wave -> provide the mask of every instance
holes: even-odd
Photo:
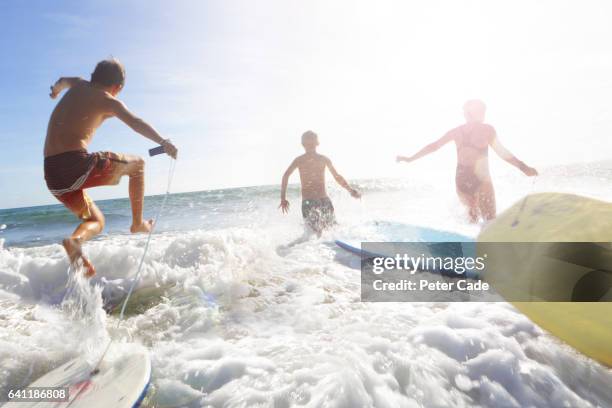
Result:
[[[80,353],[96,356],[109,338],[116,338],[116,353],[129,353],[126,340],[146,346],[152,356],[153,381],[149,405],[220,406],[275,405],[339,406],[432,405],[448,403],[457,406],[496,406],[502,401],[509,406],[605,406],[611,403],[608,387],[612,373],[574,352],[536,327],[508,304],[382,303],[359,302],[359,269],[350,267],[343,261],[349,256],[331,244],[332,235],[311,239],[279,253],[276,246],[291,239],[294,230],[239,228],[162,233],[154,236],[144,264],[142,285],[174,283],[174,291],[141,313],[128,316],[120,323],[115,316],[95,315],[101,311],[99,289],[86,289],[79,293],[91,300],[95,310],[87,309],[78,301],[49,305],[49,290],[66,283],[67,262],[61,245],[47,245],[34,248],[0,248],[0,389],[22,385]],[[135,275],[146,237],[115,235],[87,243],[85,249],[97,268],[98,276],[89,283],[119,285]],[[335,232],[367,238],[371,232],[357,225]]]
[[[160,231],[182,231],[200,229],[213,229],[245,226],[262,217],[270,219],[270,210],[276,210],[280,189],[278,185],[259,186],[171,194],[159,227]],[[494,175],[499,210],[509,206],[525,195],[537,191],[553,191],[575,193],[606,200],[612,199],[608,186],[612,178],[612,162],[604,162],[575,164],[545,168],[537,179],[528,179],[514,169],[503,168],[508,172]],[[458,206],[454,191],[453,176],[450,172],[447,177],[438,178],[436,183],[412,177],[402,179],[392,178],[356,180],[351,181],[363,192],[363,202],[386,202],[385,207],[367,209],[380,218],[399,219],[406,210],[400,201],[410,201],[409,209],[423,213],[427,218],[435,218],[434,210],[455,217],[458,211],[440,207],[440,202],[451,202],[454,207]],[[70,233],[77,223],[77,219],[61,205],[0,210],[0,239],[4,238],[6,246],[38,246],[55,242]],[[123,233],[129,227],[131,212],[128,199],[100,200],[98,204],[107,218],[105,233],[111,235]],[[151,217],[157,212],[163,196],[148,196],[145,201],[145,216]],[[335,202],[346,199],[346,194],[338,187],[330,182],[329,194]],[[293,202],[299,200],[299,186],[289,185],[288,196]]]

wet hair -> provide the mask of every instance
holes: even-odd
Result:
[[[308,130],[302,134],[301,140],[303,144],[309,141],[310,140],[318,141],[318,135],[314,132],[310,130]]]
[[[114,58],[110,58],[99,62],[96,66],[94,71],[91,75],[91,82],[97,84],[104,86],[111,86],[118,85],[123,87],[125,80],[125,69],[122,63],[118,60]]]
[[[464,112],[468,115],[474,119],[479,119],[483,120],[486,112],[486,107],[485,103],[481,100],[477,99],[473,99],[465,102],[463,106]]]

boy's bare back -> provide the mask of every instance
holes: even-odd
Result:
[[[77,84],[69,89],[56,106],[51,116],[48,126],[43,156],[47,157],[65,152],[86,149],[96,130],[104,120],[112,116],[112,104],[118,102],[114,97],[85,80],[79,79]]]
[[[306,200],[319,199],[327,197],[325,182],[325,171],[330,162],[328,158],[315,152],[308,152],[296,158],[294,162],[299,171],[302,189],[302,198]]]

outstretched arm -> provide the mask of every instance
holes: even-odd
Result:
[[[517,168],[522,171],[525,175],[530,176],[537,176],[538,174],[537,170],[527,165],[523,162],[517,158],[508,150],[504,147],[495,135],[491,140],[490,145],[497,155],[504,160]]]
[[[54,100],[64,89],[72,87],[76,85],[81,82],[85,82],[86,81],[79,77],[60,77],[50,88],[51,91],[49,95]]]
[[[408,162],[414,161],[420,158],[436,151],[443,146],[454,139],[454,134],[451,130],[442,137],[434,142],[429,144],[412,156],[397,156],[396,161],[399,162],[403,161]]]
[[[329,170],[338,184],[344,188],[350,193],[352,197],[356,198],[360,198],[361,196],[360,192],[350,186],[346,180],[337,172],[329,158],[326,158],[326,164]]]
[[[135,115],[120,101],[111,97],[109,100],[110,108],[110,113],[118,118],[131,128],[131,129],[154,142],[163,146],[166,153],[175,159],[176,159],[178,150],[169,140],[163,138],[153,127],[143,120]]]
[[[281,191],[281,202],[279,206],[283,213],[288,213],[290,205],[286,197],[286,192],[290,175],[294,172],[297,167],[297,159],[295,159],[290,165],[285,172],[282,178]]]

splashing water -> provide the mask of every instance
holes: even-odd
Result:
[[[74,340],[80,345],[80,349],[84,355],[94,358],[96,352],[99,352],[100,345],[109,338],[106,329],[106,314],[103,309],[102,292],[102,287],[97,285],[91,285],[88,278],[85,278],[83,267],[70,267],[68,270],[68,279],[66,287],[66,293],[60,305],[60,309],[64,314],[67,320],[72,322],[72,326],[75,329],[72,334]]]
[[[301,216],[296,210],[284,218],[276,212],[278,188],[264,187],[174,195],[169,198],[167,216],[160,220],[160,234],[153,236],[138,288],[169,287],[142,312],[130,314],[117,326],[117,316],[103,314],[102,304],[106,288],[125,289],[136,273],[146,238],[115,232],[129,222],[129,206],[122,200],[103,203],[109,211],[110,232],[84,246],[98,273],[90,282],[77,273],[66,276],[67,261],[61,245],[21,239],[36,233],[31,223],[33,208],[22,221],[14,210],[2,234],[12,246],[0,248],[0,390],[25,384],[77,355],[96,356],[111,336],[119,340],[110,357],[115,358],[131,351],[125,340],[147,347],[152,359],[153,385],[145,406],[306,406],[310,407],[473,406],[612,406],[612,373],[541,330],[507,303],[361,303],[359,270],[351,265],[351,256],[333,246],[335,236],[367,240],[379,239],[367,226],[371,220],[391,220],[475,235],[478,229],[466,224],[452,189],[446,186],[387,181],[363,183],[364,199],[356,202],[337,190],[331,192],[340,225],[320,239],[311,239],[279,252],[278,248],[302,235]],[[579,181],[543,174],[536,189],[577,192],[607,199],[610,180],[586,175]],[[496,183],[500,210],[521,199],[531,188],[531,181],[515,176]],[[49,239],[57,240],[72,229],[75,220],[58,222],[59,213],[46,209],[53,217]],[[67,286],[72,289],[60,304],[56,295]],[[149,210],[155,210],[156,198],[148,200]],[[299,200],[295,189],[289,199]]]

